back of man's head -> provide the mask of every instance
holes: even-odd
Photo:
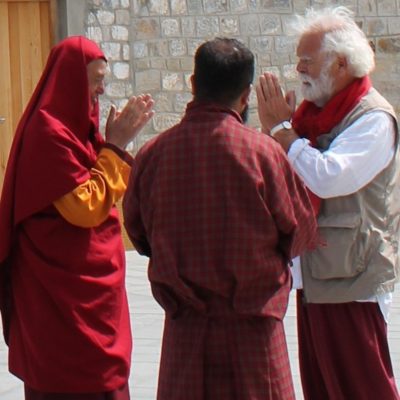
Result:
[[[249,49],[236,39],[224,38],[216,38],[202,44],[197,50],[195,56],[195,63],[193,81],[194,86],[193,90],[195,100],[204,101],[210,101],[229,106],[238,99],[245,89],[252,83],[254,75],[254,56]]]

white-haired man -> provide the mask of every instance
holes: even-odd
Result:
[[[257,91],[260,120],[264,131],[272,135],[288,153],[291,163],[309,188],[315,211],[318,216],[321,245],[315,250],[306,252],[294,266],[295,285],[302,288],[298,293],[298,324],[300,368],[305,399],[319,400],[378,399],[399,399],[389,354],[386,323],[394,285],[398,279],[398,245],[400,206],[399,199],[400,174],[398,145],[399,137],[396,117],[392,107],[372,86],[368,76],[374,67],[374,55],[366,37],[354,21],[351,11],[343,6],[318,11],[310,10],[296,24],[299,39],[297,48],[298,70],[304,100],[294,113],[295,98],[293,91],[284,98],[277,78],[269,73],[261,75]]]

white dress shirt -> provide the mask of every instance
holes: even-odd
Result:
[[[394,155],[395,128],[392,117],[383,111],[370,111],[358,119],[333,140],[328,150],[322,152],[312,147],[308,139],[299,139],[292,143],[288,153],[289,159],[297,173],[301,176],[308,188],[322,199],[352,194],[359,190],[373,180],[389,163]],[[368,299],[362,299],[358,301],[369,301],[378,302],[383,315],[387,323],[390,305],[392,301],[392,293],[381,294]],[[300,259],[296,257],[293,261],[292,271],[294,288],[302,288]]]

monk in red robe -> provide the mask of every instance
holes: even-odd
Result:
[[[17,128],[7,167],[0,205],[0,305],[2,314],[4,335],[9,348],[9,370],[24,381],[26,399],[74,400],[129,399],[128,382],[132,342],[124,280],[125,274],[125,260],[120,227],[115,202],[124,194],[130,169],[131,157],[123,150],[152,115],[152,99],[147,94],[131,98],[121,113],[112,108],[107,123],[105,141],[99,132],[98,95],[103,94],[106,69],[106,58],[96,44],[82,37],[71,37],[63,41],[52,49],[46,67]]]
[[[284,152],[272,138],[244,125],[254,71],[254,56],[244,45],[234,39],[215,39],[200,46],[196,53],[192,88],[195,98],[188,106],[181,122],[144,145],[137,155],[124,201],[125,225],[132,241],[139,252],[150,257],[149,276],[154,296],[166,312],[157,398],[161,400],[276,400],[295,399],[282,319],[287,309],[291,280],[288,263],[291,258],[315,243],[316,222],[305,187],[293,171]]]

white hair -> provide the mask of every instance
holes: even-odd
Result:
[[[359,78],[369,74],[375,67],[374,53],[366,36],[353,19],[354,12],[343,6],[325,8],[320,10],[308,9],[304,16],[297,16],[292,25],[294,32],[300,37],[305,34],[314,33],[324,33],[320,51],[326,52],[328,55],[334,53],[345,57],[350,68],[354,76]]]

